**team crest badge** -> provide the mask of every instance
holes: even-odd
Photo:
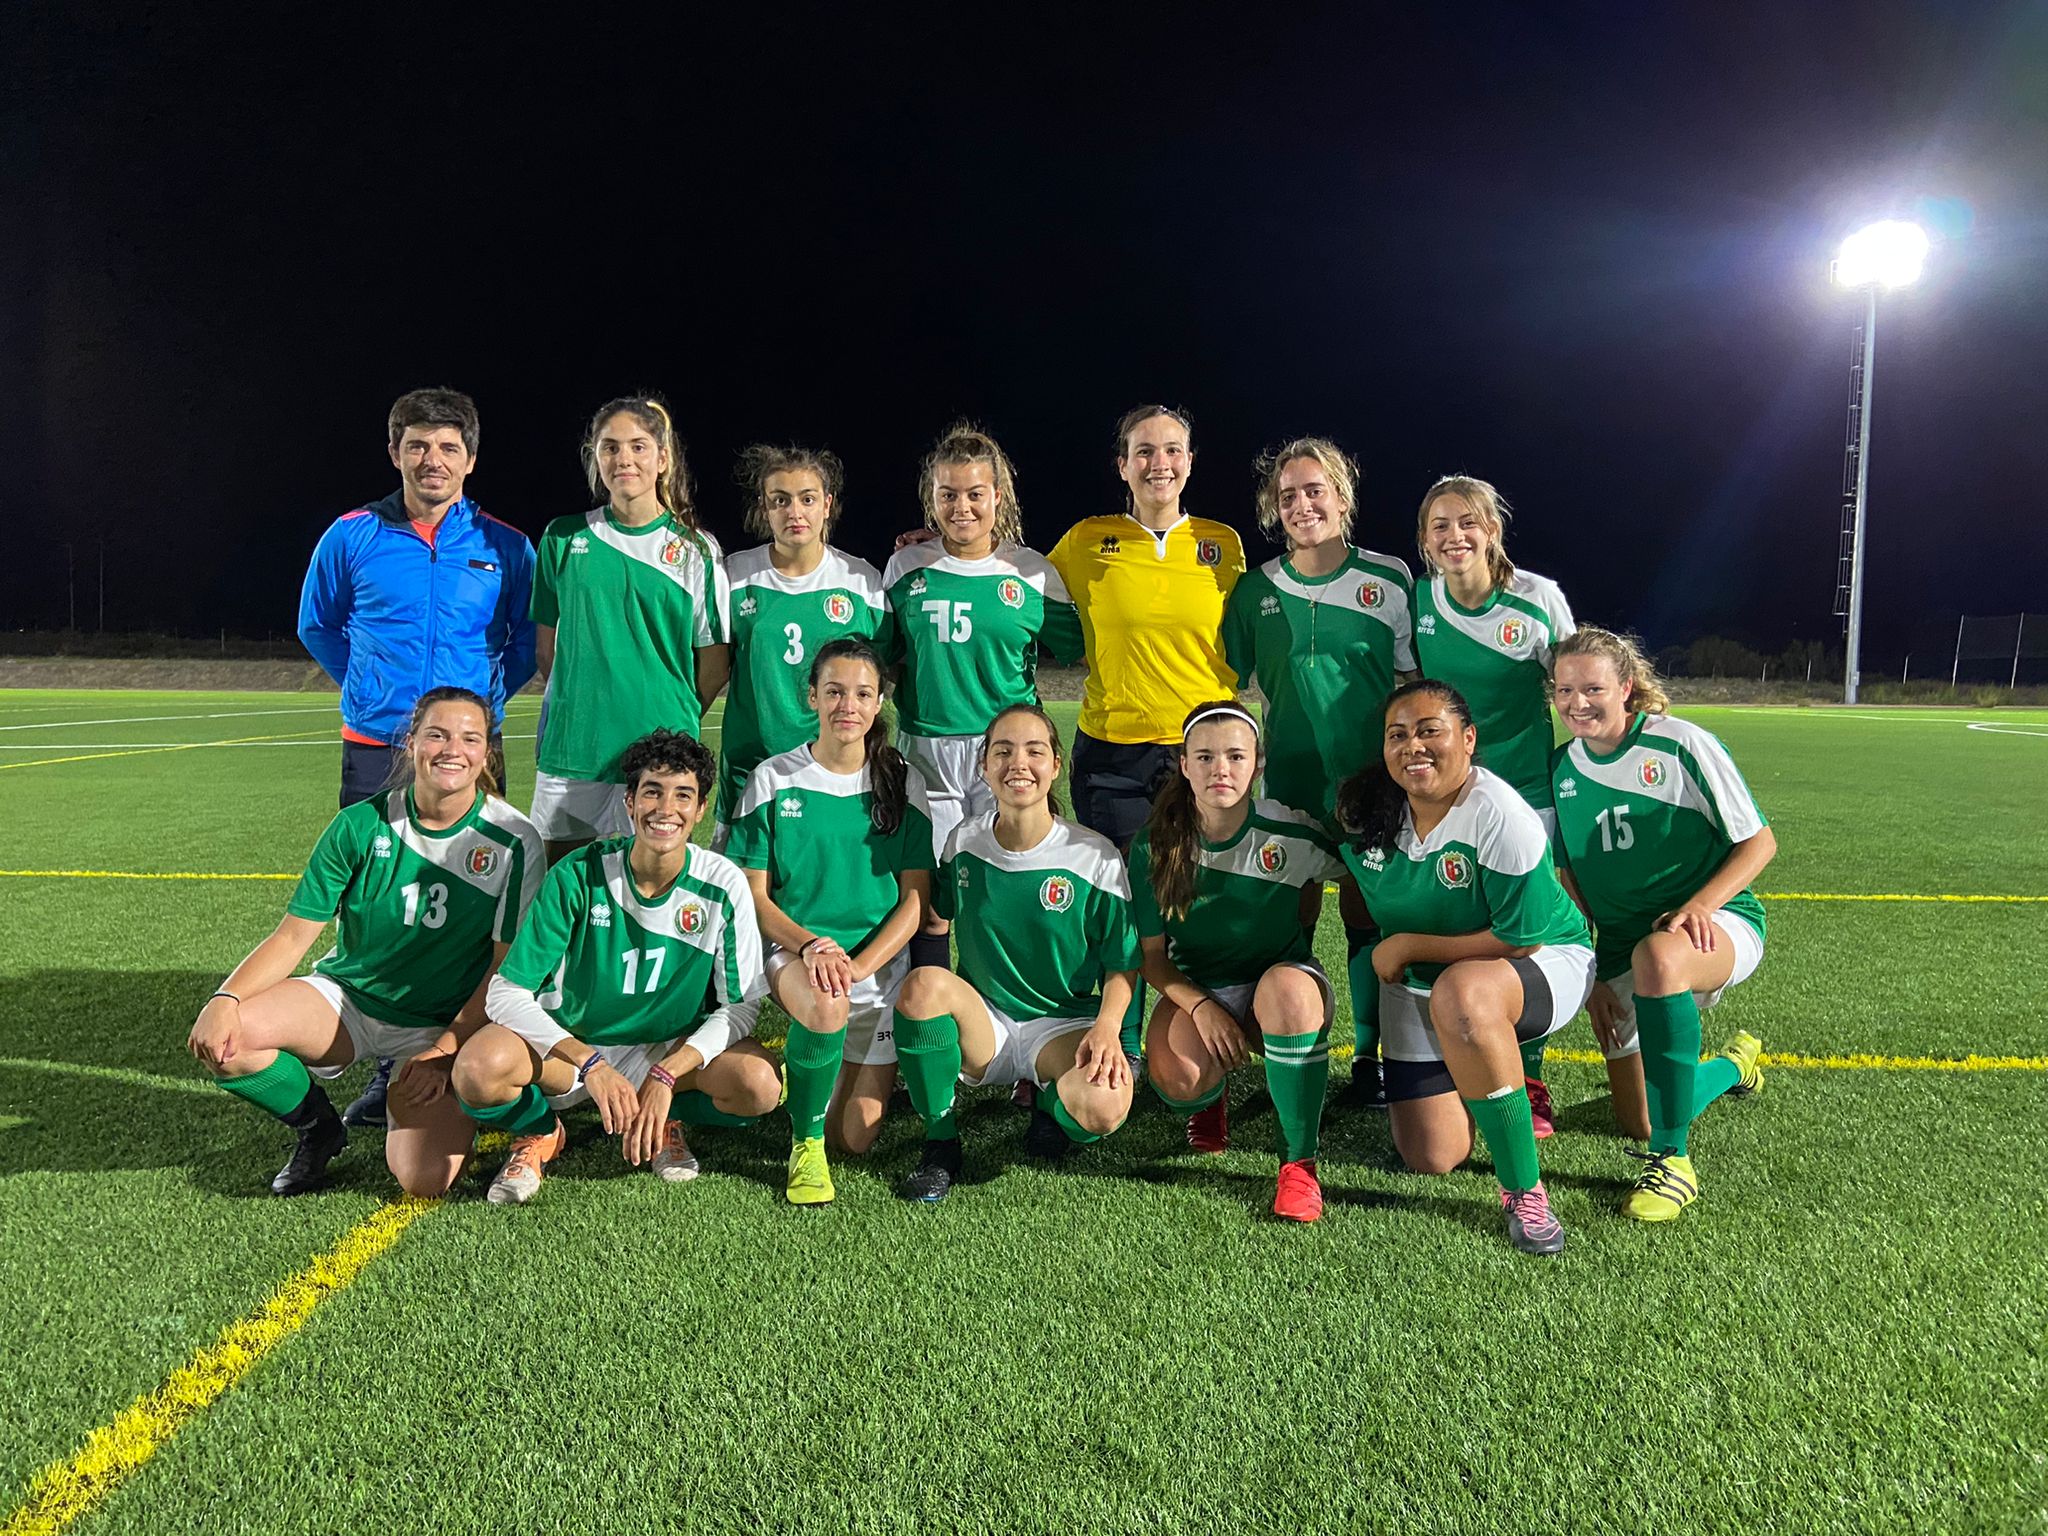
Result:
[[[498,853],[494,848],[478,847],[471,851],[468,860],[469,872],[479,877],[488,876],[497,865]]]
[[[1001,602],[1006,606],[1013,609],[1020,609],[1024,600],[1023,584],[1015,578],[1005,578],[998,583],[997,594]]]
[[[680,538],[671,538],[665,544],[660,557],[663,564],[670,567],[676,567],[682,563],[685,546]]]
[[[691,900],[682,904],[677,912],[676,925],[678,932],[686,936],[694,936],[704,931],[708,921],[706,909],[699,901]]]
[[[1470,860],[1465,854],[1455,851],[1448,851],[1440,855],[1437,864],[1437,874],[1441,884],[1450,889],[1462,889],[1470,886],[1472,879],[1472,868]]]
[[[850,621],[853,611],[852,600],[844,594],[834,593],[825,598],[824,613],[828,620],[835,624],[844,624]]]
[[[1358,593],[1358,600],[1362,608],[1369,610],[1378,609],[1385,601],[1385,592],[1382,584],[1374,580],[1366,580],[1361,583]]]
[[[1497,632],[1500,645],[1507,649],[1517,649],[1525,643],[1529,634],[1529,626],[1526,620],[1518,617],[1512,617],[1502,621]]]
[[[1210,539],[1203,539],[1198,541],[1196,550],[1197,560],[1200,565],[1210,567],[1219,566],[1221,557],[1221,547],[1218,541]]]
[[[1639,779],[1645,787],[1654,788],[1665,782],[1667,771],[1661,759],[1655,756],[1646,756],[1641,762],[1638,772]]]
[[[1277,839],[1269,839],[1258,849],[1257,862],[1261,871],[1270,875],[1280,873],[1286,863],[1286,848]]]
[[[1073,904],[1075,892],[1073,880],[1065,875],[1051,875],[1042,884],[1038,895],[1043,909],[1054,912],[1067,911]]]

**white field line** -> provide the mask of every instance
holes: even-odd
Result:
[[[1988,733],[2003,734],[2048,738],[2048,729],[2027,729],[1976,722],[1971,722],[1967,728]]]
[[[74,728],[113,724],[152,723],[168,721],[224,719],[302,713],[337,713],[332,705],[299,708],[174,714],[138,717],[121,717],[85,720],[40,722],[0,726],[0,730],[19,731],[38,729]]]

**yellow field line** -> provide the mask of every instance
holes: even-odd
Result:
[[[2048,904],[2048,895],[1954,894],[1925,894],[1903,893],[1859,894],[1799,892],[1789,893],[1767,893],[1759,893],[1760,899],[1783,901],[1903,903],[1975,903]]]
[[[288,1279],[259,1311],[234,1322],[153,1392],[138,1398],[108,1424],[93,1432],[71,1458],[45,1468],[31,1481],[24,1500],[0,1528],[0,1536],[54,1536],[115,1491],[188,1423],[239,1381],[264,1355],[302,1326],[322,1301],[351,1283],[365,1266],[391,1247],[417,1218],[439,1202],[405,1197],[382,1206],[301,1271]]]
[[[107,751],[13,763],[0,764],[0,771],[6,771],[92,760],[128,757],[270,741],[279,741],[324,734],[316,729],[293,732],[206,742],[197,742],[170,746]]]
[[[2048,1056],[1987,1056],[1973,1053],[1962,1058],[1900,1057],[1860,1053],[1820,1055],[1765,1052],[1758,1059],[1765,1066],[1798,1070],[1983,1072],[1994,1071],[2048,1072]],[[1606,1058],[1596,1050],[1553,1048],[1546,1052],[1546,1061],[1585,1065],[1605,1065]],[[1331,1059],[1346,1060],[1355,1055],[1355,1047],[1333,1046],[1330,1051]]]
[[[259,881],[285,881],[298,879],[300,875],[285,873],[150,872],[88,870],[0,870],[0,877],[136,880]]]

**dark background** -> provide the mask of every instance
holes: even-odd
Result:
[[[1000,25],[961,11],[735,9],[664,28],[649,7],[557,12],[525,29],[442,10],[11,9],[1,42],[7,158],[0,226],[1,625],[65,621],[64,539],[79,544],[81,621],[90,628],[95,539],[106,540],[108,628],[288,633],[310,546],[333,516],[396,487],[382,444],[384,410],[407,387],[445,382],[475,394],[485,421],[475,497],[527,531],[588,504],[576,450],[589,411],[612,394],[653,388],[673,403],[710,526],[742,546],[731,460],[756,437],[831,445],[850,466],[844,545],[877,561],[916,515],[917,456],[952,416],[981,419],[1013,452],[1029,538],[1043,549],[1075,518],[1120,505],[1110,430],[1126,405],[1157,396],[1192,410],[1200,454],[1187,505],[1251,531],[1251,459],[1300,431],[1331,433],[1364,461],[1359,542],[1413,558],[1413,509],[1430,479],[1457,468],[1493,478],[1519,508],[1510,552],[1562,584],[1582,618],[1638,626],[1656,647],[1715,631],[1765,646],[1840,636],[1831,616],[1849,356],[1861,302],[1827,283],[1834,243],[1867,218],[1916,212],[1944,234],[1925,281],[1882,306],[1872,459],[1868,660],[1879,667],[1953,614],[2041,610],[2048,567],[2048,10],[2039,5],[1870,4],[1292,8],[1097,8]]]

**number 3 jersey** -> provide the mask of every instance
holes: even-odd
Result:
[[[818,721],[806,702],[810,669],[819,648],[836,639],[877,635],[886,610],[880,574],[869,563],[826,546],[818,568],[804,576],[788,577],[774,568],[771,545],[762,545],[731,556],[726,566],[733,668],[721,731],[721,769],[718,817],[727,824],[733,820],[747,775],[768,758],[797,748],[816,735]]]
[[[560,860],[550,872],[499,974],[506,983],[532,993],[559,1031],[592,1045],[658,1043],[689,1034],[716,1010],[757,1002],[766,992],[755,906],[744,877],[731,862],[701,846],[689,846],[684,867],[666,890],[646,898],[635,887],[630,868],[631,836],[596,842]],[[543,1052],[562,1036],[558,1032],[541,1044],[519,1019],[500,1018]]]
[[[1046,837],[1032,849],[1013,852],[999,844],[992,818],[963,824],[949,841],[933,887],[937,913],[953,922],[959,953],[959,973],[991,1004],[1019,1023],[1046,1018],[1094,1019],[1100,1005],[1100,987],[1105,973],[1137,970],[1142,962],[1125,867],[1113,844],[1096,833],[1058,816]]]
[[[1083,649],[1080,622],[1061,577],[1040,554],[1015,544],[1004,544],[978,562],[947,555],[942,541],[935,539],[896,552],[883,575],[888,607],[885,654],[904,669],[897,695],[898,729],[922,736],[978,735],[1010,704],[1035,702],[1036,653],[1041,642],[1063,663],[1079,659]]]
[[[526,817],[505,801],[479,792],[471,810],[451,828],[433,832],[417,825],[410,788],[396,788],[341,810],[321,836],[286,909],[292,916],[323,923],[338,919],[337,943],[314,969],[338,984],[367,1016],[403,1028],[444,1029],[469,999],[491,966],[494,942],[511,942],[541,883],[545,862],[539,837]]]
[[[1687,903],[1721,867],[1733,846],[1756,835],[1768,824],[1726,748],[1715,736],[1681,719],[1638,714],[1615,752],[1600,756],[1577,738],[1554,752],[1551,779],[1557,817],[1556,846],[1597,924],[1597,970],[1605,980],[1629,970],[1633,947],[1651,932],[1657,918]],[[1744,889],[1725,906],[1764,935],[1765,912],[1753,889]]]
[[[1487,930],[1508,946],[1591,945],[1589,926],[1559,880],[1540,819],[1503,778],[1474,765],[1466,792],[1427,836],[1419,839],[1406,806],[1392,849],[1344,847],[1344,855],[1374,921],[1384,934],[1409,933],[1453,937]],[[1442,962],[1410,964],[1405,979],[1410,989],[1426,993],[1446,967]]]

